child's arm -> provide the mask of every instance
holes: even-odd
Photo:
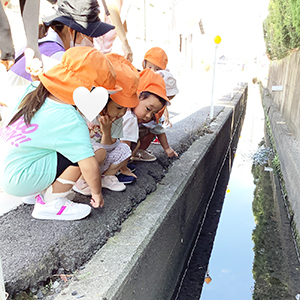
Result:
[[[114,142],[111,136],[111,131],[112,121],[110,120],[108,115],[104,115],[106,116],[101,116],[99,119],[100,124],[102,133],[101,144],[110,145],[114,143]]]
[[[167,107],[165,107],[164,114],[164,121],[165,125],[170,125],[168,126],[172,127],[172,124],[169,119],[169,113]]]
[[[157,135],[158,138],[160,143],[162,146],[164,150],[168,156],[169,157],[171,158],[175,156],[178,157],[178,154],[170,147],[168,143],[166,134],[164,133]]]
[[[80,161],[78,163],[79,166],[83,176],[90,188],[92,193],[92,198],[90,203],[94,208],[103,207],[104,205],[104,200],[101,189],[101,176],[98,162],[94,156],[87,158]]]

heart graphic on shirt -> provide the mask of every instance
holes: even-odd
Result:
[[[95,88],[90,92],[87,88],[83,87],[79,87],[74,90],[73,95],[73,99],[75,104],[82,114],[91,122],[103,109],[107,103],[108,99],[108,93],[106,89],[102,87],[97,87]]]

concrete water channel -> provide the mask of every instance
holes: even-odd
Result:
[[[208,208],[206,220],[201,226],[197,237],[176,292],[173,298],[175,300],[183,300],[194,299],[206,300],[275,299],[300,299],[300,272],[299,255],[296,250],[283,200],[274,171],[270,166],[273,151],[265,145],[264,114],[258,85],[250,85],[248,91],[247,109],[245,119],[231,171],[227,166],[231,165],[225,162],[222,170],[213,196],[212,207]],[[203,279],[208,276],[213,280],[207,284]]]
[[[122,225],[122,230],[114,235],[76,275],[80,280],[72,281],[55,299],[69,299],[71,294],[75,290],[86,299],[163,299],[171,299],[172,294],[179,299],[199,299],[202,290],[202,297],[211,291],[218,294],[209,294],[207,299],[226,299],[224,295],[228,294],[228,299],[250,299],[257,283],[261,291],[266,278],[259,272],[255,272],[261,276],[254,282],[251,275],[253,260],[251,234],[254,227],[251,205],[254,190],[253,179],[251,172],[252,159],[263,136],[263,113],[257,86],[249,85],[249,98],[247,102],[247,86],[236,94],[235,98],[227,102],[227,107],[220,106],[217,119],[211,125],[212,133],[204,136],[198,141],[194,142],[189,150],[171,167],[155,192],[139,205]],[[272,283],[290,293],[283,297],[276,297],[267,292],[268,297],[253,299],[294,299],[298,292],[299,264],[294,258],[293,247],[288,247],[288,227],[283,235],[277,228],[282,228],[285,223],[281,217],[281,225],[275,229],[286,238],[284,247],[277,245],[284,255],[279,259],[274,259],[280,262],[288,262],[287,266],[272,265],[272,261],[259,258],[263,265],[271,266],[270,270],[265,272]],[[11,212],[3,217],[4,226],[17,213],[25,215],[27,227],[31,229],[33,223],[28,216],[28,209],[22,205],[17,212]],[[188,281],[179,281],[179,285],[186,294],[173,293],[181,269]],[[202,289],[207,267],[213,281]],[[207,221],[200,224],[201,235],[195,233],[198,216]],[[95,229],[99,227],[97,214],[88,220],[90,226],[95,223]],[[32,278],[25,277],[20,272],[20,279],[35,282],[38,275],[32,274]],[[72,243],[57,240],[57,244],[62,243],[67,245],[69,254],[74,238],[74,234],[71,238]],[[90,240],[91,232],[88,240],[85,234],[81,239],[87,244]],[[192,243],[192,239],[199,236],[198,246]],[[7,286],[12,290],[13,285],[8,276]],[[183,257],[188,257],[188,268],[185,267]],[[42,235],[38,234],[38,249]],[[47,261],[42,258],[41,262],[47,267]],[[261,174],[272,174],[264,169]],[[30,252],[36,249],[30,243]],[[246,103],[247,107],[245,121],[243,126]],[[85,225],[77,222],[76,228]],[[217,182],[211,187],[207,184],[212,182]],[[278,289],[278,295],[282,295],[283,291]],[[214,204],[204,209],[209,202]],[[193,256],[187,254],[191,248]],[[37,266],[31,265],[34,269],[39,270]],[[178,133],[174,137],[178,142]],[[224,202],[224,195],[230,190],[226,197]],[[74,227],[68,226],[68,232]],[[10,275],[7,267],[6,274]],[[242,291],[236,287],[243,287]],[[11,228],[6,226],[6,231]]]

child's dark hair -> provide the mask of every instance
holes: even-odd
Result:
[[[139,98],[140,100],[144,100],[148,98],[151,95],[155,96],[163,105],[164,106],[165,106],[167,101],[163,98],[153,93],[146,91],[144,91],[140,93]]]
[[[100,115],[105,115],[107,112],[107,107],[109,103],[109,102],[113,101],[111,97],[109,95],[109,97],[105,106],[101,112],[100,111]]]
[[[22,100],[18,108],[19,110],[10,121],[8,125],[7,126],[11,125],[16,121],[22,116],[24,116],[24,120],[26,125],[30,124],[32,118],[35,114],[41,107],[44,103],[49,94],[49,92],[44,86],[41,82],[36,89],[25,96]]]
[[[50,26],[57,34],[62,31],[65,25],[62,23],[57,21],[53,21],[51,25],[49,26],[43,23],[39,24],[39,39],[40,39],[46,36],[47,33]]]

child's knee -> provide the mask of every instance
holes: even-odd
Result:
[[[99,164],[102,164],[106,157],[106,150],[102,148],[99,149],[95,151],[95,156]]]

